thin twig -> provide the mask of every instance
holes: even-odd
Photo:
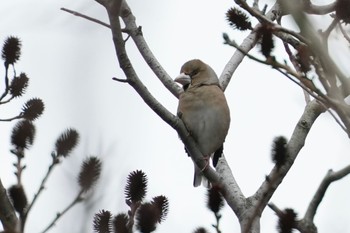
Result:
[[[73,201],[61,212],[57,213],[55,218],[53,220],[42,232],[43,233],[45,233],[53,227],[59,219],[73,207],[77,204],[81,202],[83,199],[82,195],[84,192],[85,191],[81,190]]]
[[[39,196],[45,188],[45,185],[49,177],[52,172],[54,167],[58,164],[59,164],[59,160],[56,156],[52,156],[52,162],[47,171],[47,172],[42,180],[40,185],[38,189],[34,195],[33,199],[26,210],[22,221],[22,231],[24,231],[25,226],[28,215],[33,206],[36,202]]]
[[[121,17],[125,25],[126,30],[133,40],[143,58],[153,72],[162,83],[174,96],[178,98],[183,89],[177,85],[160,63],[154,54],[143,36],[142,27],[136,24],[136,19],[126,1],[122,1],[121,6]]]
[[[112,80],[124,83],[129,83],[129,80],[127,79],[122,79],[114,77],[113,76]]]
[[[288,73],[299,79],[301,79],[302,78],[300,74],[299,74],[293,70],[288,66],[284,64],[278,62],[273,58],[275,57],[270,57],[265,60],[260,59],[246,52],[239,47],[235,41],[229,39],[228,36],[224,36],[225,42],[227,44],[235,48],[249,58],[259,63],[271,66],[276,69],[279,68],[283,69]]]
[[[274,211],[278,217],[281,217],[279,218],[283,217],[283,211],[278,208],[274,203],[270,203],[269,202],[268,207]]]
[[[327,109],[330,114],[345,133],[349,134],[347,129],[335,115],[333,112],[328,109],[331,102],[336,108],[336,104],[332,101],[318,89],[314,85],[311,80],[306,78],[294,71],[288,66],[280,63],[272,59],[262,60],[242,50],[234,41],[229,39],[228,37],[224,37],[225,39],[225,43],[234,47],[244,54],[249,58],[259,63],[271,66],[290,80],[302,88],[303,90],[316,99]],[[301,82],[298,82],[288,75],[290,74],[299,80]],[[282,68],[285,72],[281,70]],[[317,93],[318,95],[314,94]]]
[[[8,99],[3,101],[0,101],[0,105],[3,104],[4,104],[8,103],[16,97],[12,96]]]
[[[71,10],[66,8],[61,8],[62,11],[65,11],[78,17],[81,17],[88,20],[96,23],[106,27],[109,28],[110,28],[110,25],[97,19],[83,14],[76,11]]]
[[[288,78],[293,82],[302,88],[305,92],[309,94],[313,97],[318,100],[321,105],[326,109],[327,109],[327,112],[333,117],[336,122],[346,134],[348,134],[348,130],[336,116],[329,108],[326,103],[329,103],[330,99],[326,96],[325,95],[319,96],[309,90],[306,86],[301,83],[298,82],[292,78],[286,73],[281,71],[282,70],[276,69]]]
[[[211,225],[215,228],[216,232],[217,233],[221,233],[220,227],[219,227],[221,216],[219,213],[214,213],[216,221],[216,224]]]
[[[324,41],[325,42],[327,41],[332,30],[334,30],[334,29],[338,23],[340,21],[336,18],[335,18],[324,32],[322,32],[322,38]],[[325,44],[327,44],[326,42]]]
[[[235,0],[240,6],[241,7],[251,14],[251,15],[259,20],[263,23],[266,23],[272,26],[274,30],[284,32],[293,36],[299,40],[305,43],[309,42],[308,41],[307,39],[298,33],[292,30],[282,27],[279,25],[270,20],[269,18],[262,14],[258,11],[248,5],[248,3],[244,0]]]
[[[23,118],[22,117],[22,115],[20,115],[10,118],[4,119],[0,119],[0,121],[8,122],[11,121],[19,119]]]
[[[3,94],[1,95],[0,100],[0,101],[5,97],[6,97],[9,91],[9,84],[8,71],[8,67],[9,66],[5,67],[5,90]]]
[[[285,50],[288,55],[289,59],[294,67],[295,70],[299,73],[301,73],[301,68],[300,70],[299,63],[298,64],[297,60],[294,55],[293,55],[288,43],[287,44],[284,40],[283,43]],[[304,99],[305,97],[306,104],[311,101],[309,93],[304,89],[303,88]],[[279,19],[279,24],[281,24],[281,22]]]
[[[350,43],[350,38],[348,34],[346,32],[341,23],[342,22],[338,22],[338,26],[339,26],[341,32],[346,40]]]

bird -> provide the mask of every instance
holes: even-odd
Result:
[[[215,72],[209,65],[198,59],[193,59],[185,63],[181,68],[180,75],[173,80],[182,85],[184,91],[180,94],[177,112],[177,116],[182,120],[189,133],[197,144],[199,149],[209,164],[209,160],[212,156],[214,168],[218,160],[222,153],[223,145],[229,129],[230,123],[230,111],[223,91],[220,85],[219,80]],[[203,176],[201,171],[195,164],[195,170],[193,186],[197,187],[201,185]],[[204,187],[210,187],[210,182],[203,182]]]

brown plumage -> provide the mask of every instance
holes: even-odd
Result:
[[[228,131],[230,122],[230,114],[226,99],[222,90],[217,76],[211,67],[201,61],[201,60],[196,59],[186,62],[182,67],[180,72],[181,74],[174,80],[183,85],[185,90],[179,97],[178,116],[181,118],[189,132],[197,143],[201,152],[207,159],[217,151],[218,151],[220,157],[222,150],[222,146]],[[202,176],[201,171],[195,166],[194,186],[196,187],[201,184]]]

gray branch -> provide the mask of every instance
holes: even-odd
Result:
[[[322,181],[312,199],[304,216],[305,221],[313,222],[316,212],[328,188],[332,182],[339,180],[346,176],[350,173],[350,165],[349,165],[344,168],[338,171],[334,172],[334,171],[330,169],[325,176]]]
[[[18,220],[17,216],[16,215],[15,210],[8,197],[6,189],[4,188],[0,178],[0,220],[5,230],[9,232],[17,232],[19,227]]]

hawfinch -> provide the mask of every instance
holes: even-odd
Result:
[[[230,114],[226,99],[222,90],[217,76],[212,68],[200,60],[196,59],[186,62],[182,67],[180,72],[181,74],[173,80],[183,85],[184,91],[179,97],[178,114],[179,118],[181,118],[187,129],[197,144],[201,152],[206,159],[214,156],[213,161],[215,167],[218,159],[221,155],[224,141],[229,129],[230,121]],[[193,185],[196,187],[200,185],[202,181],[202,172],[195,164],[195,172]],[[211,186],[208,182],[205,186]]]

